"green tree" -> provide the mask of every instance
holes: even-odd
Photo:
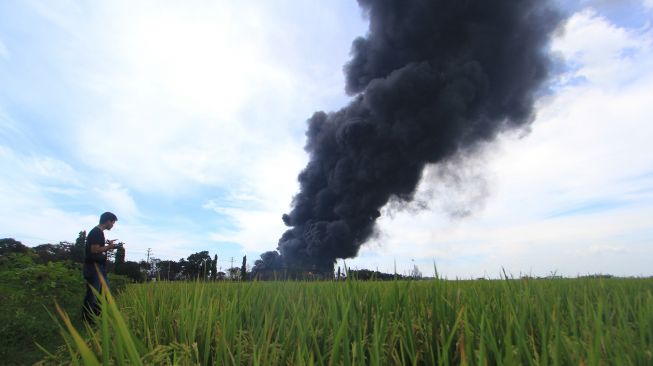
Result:
[[[49,314],[56,314],[54,306],[55,301],[70,314],[78,313],[85,290],[83,279],[78,268],[67,262],[52,261],[45,264],[38,263],[39,258],[28,247],[26,252],[13,252],[0,256],[0,333],[2,337],[0,344],[0,365],[22,365],[33,364],[43,357],[43,353],[38,349],[35,342],[52,351],[62,345],[60,330]],[[72,317],[72,321],[77,324],[79,319]],[[24,248],[15,246],[19,251]]]
[[[78,237],[75,242],[70,251],[71,259],[75,262],[79,263],[83,263],[85,258],[86,231],[84,230],[79,232]]]
[[[155,264],[156,266],[159,278],[163,280],[170,280],[168,281],[179,279],[182,273],[182,267],[180,263],[175,261],[169,260],[163,260]]]
[[[209,265],[211,261],[211,257],[209,256],[208,251],[202,251],[189,255],[191,256],[187,257],[188,264],[185,269],[186,274],[192,279],[198,278],[205,279],[208,273]]]
[[[43,244],[33,247],[32,250],[38,255],[40,263],[46,264],[50,262],[57,261],[63,261],[72,259],[71,254],[72,243],[63,241],[56,244]]]
[[[192,272],[192,269],[190,269],[190,263],[184,258],[180,258],[178,262],[179,268],[180,266],[179,277],[181,279],[188,279],[189,277],[189,272]]]
[[[115,259],[115,264],[116,270],[122,265],[125,263],[125,250],[123,246],[120,246],[116,248]]]
[[[30,249],[19,241],[12,238],[4,238],[0,240],[0,255],[5,255],[9,253],[27,253]]]
[[[217,266],[218,258],[217,254],[213,256],[215,257],[214,258],[212,262],[211,271],[211,279],[215,281],[217,278]]]
[[[119,275],[123,275],[127,277],[136,282],[141,282],[145,281],[145,273],[141,271],[140,265],[138,262],[130,261],[126,261],[116,268],[115,273]]]
[[[240,278],[242,281],[246,281],[247,279],[247,275],[246,260],[246,256],[243,257],[242,265],[240,271]]]

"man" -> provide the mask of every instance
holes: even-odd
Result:
[[[106,251],[116,249],[115,240],[105,241],[103,230],[111,230],[117,220],[116,215],[110,212],[106,212],[101,215],[99,224],[90,231],[87,236],[85,248],[85,260],[83,268],[83,274],[87,284],[83,307],[83,318],[89,322],[93,322],[92,314],[99,315],[100,311],[99,303],[92,289],[101,294],[101,288],[100,275],[107,285],[109,284],[106,271]]]

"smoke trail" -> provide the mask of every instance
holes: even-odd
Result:
[[[375,222],[382,208],[390,200],[410,202],[426,165],[441,163],[474,151],[481,143],[492,141],[500,132],[528,125],[534,118],[533,103],[548,77],[551,61],[546,52],[548,41],[561,19],[548,0],[358,0],[370,22],[367,37],[356,39],[352,45],[352,59],[345,65],[347,93],[355,97],[348,106],[336,112],[316,112],[308,121],[306,150],[310,156],[309,163],[299,175],[300,191],[293,199],[291,212],[282,216],[284,223],[290,227],[279,240],[278,247],[281,257],[268,251],[257,263],[258,269],[273,268],[282,265],[305,269],[332,270],[335,259],[355,257],[361,245],[375,234]]]

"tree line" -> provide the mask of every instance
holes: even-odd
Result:
[[[263,280],[288,279],[311,280],[343,280],[347,278],[355,278],[359,280],[384,280],[407,279],[419,279],[423,277],[416,266],[410,275],[391,274],[365,269],[353,270],[349,268],[341,271],[339,266],[335,273],[315,273],[285,269],[281,270],[262,270],[252,273],[248,268],[246,255],[243,257],[241,267],[233,266],[223,271],[219,269],[217,253],[212,259],[208,251],[202,251],[191,254],[185,258],[181,258],[177,261],[152,258],[148,260],[132,261],[125,261],[125,251],[124,247],[118,247],[115,251],[107,253],[107,270],[117,275],[124,276],[135,282],[144,282],[150,280],[176,281],[181,280],[222,281],[226,280],[243,281],[252,279]],[[19,253],[31,256],[35,263],[42,264],[53,262],[64,262],[81,265],[84,261],[85,253],[86,231],[80,231],[75,242],[62,241],[56,244],[43,244],[32,247],[28,247],[13,238],[0,239],[0,260],[9,253]],[[255,264],[261,269],[261,260],[257,260]]]
[[[147,280],[166,280],[170,281],[181,280],[247,280],[249,276],[246,256],[244,256],[240,267],[234,266],[223,271],[219,270],[217,253],[212,259],[208,251],[201,251],[190,255],[186,258],[182,258],[177,261],[171,260],[160,260],[153,257],[150,261],[125,261],[125,251],[124,247],[119,247],[113,252],[109,252],[107,256],[107,270],[116,274],[128,277],[135,282],[143,282]],[[44,264],[52,262],[68,262],[72,264],[83,264],[85,255],[86,231],[80,231],[75,242],[62,241],[56,244],[45,244],[29,247],[12,238],[6,238],[0,239],[0,258],[11,253],[31,256],[35,263]]]

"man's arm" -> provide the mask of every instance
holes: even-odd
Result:
[[[115,249],[117,247],[114,243],[115,240],[109,240],[109,244],[105,246],[101,246],[98,244],[92,244],[90,248],[91,253],[96,254],[104,252]]]

